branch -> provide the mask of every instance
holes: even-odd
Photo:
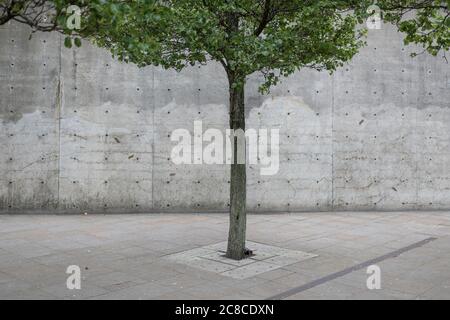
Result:
[[[272,8],[272,1],[270,0],[265,0],[265,2],[262,17],[258,27],[257,28],[254,33],[255,36],[259,36],[264,30],[268,24],[273,18],[271,10]]]

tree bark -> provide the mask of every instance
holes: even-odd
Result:
[[[238,150],[238,146],[245,149],[245,136],[244,143],[239,144],[236,135],[231,135],[233,147],[233,161],[231,166],[230,193],[230,223],[228,243],[227,253],[227,257],[236,260],[241,260],[245,258],[246,228],[246,164],[239,164],[237,160],[239,152],[245,155],[245,150]],[[244,87],[245,81],[236,85],[231,77],[230,82],[230,128],[235,131],[240,129],[245,132],[245,96]]]

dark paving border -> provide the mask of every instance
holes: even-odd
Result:
[[[388,259],[395,258],[404,253],[423,246],[433,241],[437,240],[437,238],[430,237],[421,241],[408,246],[397,250],[376,258],[367,261],[340,271],[326,276],[318,279],[311,282],[295,288],[289,290],[280,294],[273,296],[265,300],[281,300],[302,292],[336,279],[344,276],[355,271],[357,271],[386,260]]]

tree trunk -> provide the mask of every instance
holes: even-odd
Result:
[[[238,144],[238,139],[235,135],[231,135],[233,147],[233,159],[231,167],[230,204],[230,222],[227,257],[236,260],[241,260],[245,258],[246,226],[246,163],[238,163],[238,153],[245,155],[245,138],[244,136],[244,143]],[[245,132],[245,98],[244,87],[245,81],[233,86],[234,81],[230,78],[230,128],[235,131],[240,129]],[[244,150],[239,150],[238,147],[244,148]]]

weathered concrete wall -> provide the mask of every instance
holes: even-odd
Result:
[[[169,158],[174,143],[169,138],[174,129],[185,128],[192,130],[194,121],[202,119],[204,128],[226,129],[227,125],[227,84],[224,73],[218,65],[189,69],[179,74],[150,67],[142,70],[113,61],[108,53],[85,43],[81,49],[68,50],[62,46],[61,36],[54,34],[36,34],[28,41],[29,29],[10,24],[0,29],[0,211],[9,213],[36,212],[100,212],[225,211],[228,205],[229,169],[225,166],[175,166]],[[270,97],[257,94],[258,79],[253,76],[247,88],[248,128],[280,128],[280,174],[261,177],[258,166],[249,166],[248,199],[251,211],[363,210],[450,209],[450,66],[442,59],[422,55],[414,59],[409,56],[412,48],[403,48],[400,35],[386,27],[380,31],[371,32],[368,46],[349,64],[332,75],[306,70],[296,74],[274,89]]]

